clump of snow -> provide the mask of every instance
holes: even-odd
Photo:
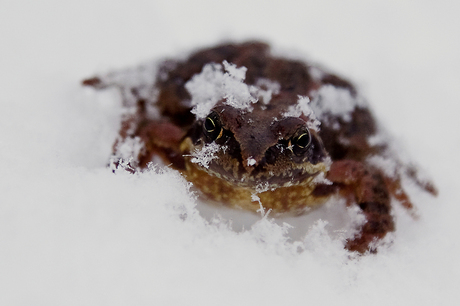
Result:
[[[247,68],[245,67],[240,67],[238,68],[235,64],[229,63],[225,60],[224,59],[223,64],[224,68],[230,77],[237,81],[242,82],[245,80],[246,76]]]
[[[259,79],[256,86],[244,84],[247,68],[245,67],[238,67],[234,64],[225,61],[221,64],[215,63],[206,64],[200,73],[193,76],[191,80],[187,82],[185,86],[192,98],[190,102],[192,108],[191,112],[195,114],[198,118],[205,118],[216,104],[218,102],[222,100],[226,104],[236,108],[251,111],[252,109],[251,104],[256,103],[260,97],[265,105],[271,100],[272,94],[279,92],[280,85],[276,82],[265,79]]]
[[[316,115],[310,105],[310,98],[305,96],[299,96],[296,105],[290,105],[287,111],[281,115],[284,117],[300,117],[302,114],[308,118],[307,124],[308,128],[313,129],[311,130],[319,131],[321,122],[318,120]]]
[[[216,103],[225,98],[225,103],[239,109],[250,109],[250,105],[258,100],[251,94],[250,86],[244,83],[247,67],[236,67],[236,65],[224,61],[223,65],[224,71],[221,64],[213,63],[205,65],[200,73],[195,75],[185,86],[192,98],[191,102],[192,112],[199,118],[205,118],[216,104]]]
[[[370,146],[374,146],[385,145],[389,143],[391,139],[389,137],[384,131],[380,130],[379,132],[367,138],[367,141]]]
[[[247,164],[248,166],[252,166],[256,164],[256,160],[252,157],[249,157],[247,160]]]
[[[208,115],[210,111],[219,100],[223,98],[224,76],[221,65],[217,64],[206,64],[200,73],[195,75],[185,86],[192,98],[191,103],[193,107],[192,112],[199,118],[204,118]]]
[[[325,172],[321,172],[313,178],[312,183],[315,184],[319,184],[332,185],[332,182],[326,178],[326,177],[324,173]]]
[[[255,94],[261,98],[263,103],[265,104],[269,104],[271,100],[273,94],[278,94],[281,88],[280,84],[277,82],[269,79],[263,78],[261,78],[256,81],[256,87],[257,91]]]
[[[192,157],[191,162],[196,163],[205,168],[209,168],[209,164],[210,164],[212,160],[213,160],[219,157],[215,154],[220,150],[225,150],[226,148],[214,142],[213,142],[203,146],[202,148],[194,150],[191,154]]]
[[[389,177],[395,177],[398,173],[400,169],[399,168],[400,166],[394,158],[387,157],[379,155],[374,155],[366,159],[366,160],[369,164],[374,166],[381,170]]]
[[[341,88],[328,84],[327,84],[320,87],[317,91],[312,101],[311,106],[318,119],[327,121],[330,117],[335,118],[340,118],[346,122],[351,121],[351,114],[356,107],[365,105],[364,99],[360,97],[354,97],[347,88]]]
[[[317,81],[321,81],[325,73],[323,70],[318,67],[314,66],[310,66],[308,70],[310,75],[313,79]]]
[[[132,158],[137,159],[137,158],[145,146],[143,142],[140,138],[140,137],[135,136],[137,137],[128,137],[123,140],[119,139],[114,156],[114,158],[119,158],[127,160],[128,159]]]

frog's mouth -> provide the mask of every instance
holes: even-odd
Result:
[[[288,187],[298,185],[311,184],[319,180],[314,180],[320,177],[324,178],[324,174],[327,172],[328,168],[325,163],[320,163],[315,165],[308,163],[297,165],[299,164],[288,163],[274,167],[269,165],[258,165],[249,172],[241,171],[240,163],[236,163],[233,167],[229,168],[225,167],[217,161],[210,162],[209,168],[203,170],[212,175],[225,180],[233,185],[241,187],[247,187],[255,189],[261,188],[271,189],[283,187]]]
[[[292,152],[284,152],[276,156],[276,160],[269,161],[266,157],[261,158],[257,160],[251,157],[247,158],[243,158],[241,152],[231,152],[228,147],[218,145],[214,143],[195,147],[191,155],[185,155],[187,167],[194,167],[206,172],[210,175],[223,180],[234,186],[250,188],[255,190],[262,189],[266,190],[299,185],[315,184],[319,182],[325,181],[325,175],[329,169],[330,163],[329,156],[315,163],[303,160],[296,160],[292,158]]]

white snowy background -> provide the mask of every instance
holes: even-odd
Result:
[[[312,1],[102,1],[16,1],[0,0],[0,305],[457,305],[460,297],[460,243],[459,127],[460,77],[460,1],[334,1],[330,0]],[[409,187],[420,217],[416,222],[403,209],[395,207],[398,220],[394,243],[376,255],[350,258],[324,222],[311,219],[306,226],[296,225],[297,236],[287,233],[281,222],[239,212],[223,212],[222,221],[211,221],[214,209],[198,203],[182,178],[173,171],[154,171],[137,176],[122,173],[114,174],[105,167],[119,123],[120,103],[114,91],[98,95],[79,86],[80,80],[96,73],[124,67],[228,39],[243,40],[249,38],[261,38],[283,48],[297,50],[355,81],[369,100],[379,118],[409,154],[433,179],[439,189],[439,197],[435,200]],[[238,222],[246,218],[251,220],[242,231]],[[227,224],[231,218],[234,222],[233,230]],[[337,211],[328,207],[325,215]]]

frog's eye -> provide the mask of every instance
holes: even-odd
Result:
[[[203,127],[205,135],[207,135],[211,140],[215,140],[219,139],[222,135],[223,131],[219,118],[219,117],[216,112],[211,112],[206,118],[203,123]]]
[[[305,128],[298,131],[295,136],[291,139],[292,151],[298,156],[302,155],[305,153],[309,146],[311,142],[311,136],[309,130]]]

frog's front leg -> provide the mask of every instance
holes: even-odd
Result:
[[[394,221],[391,212],[390,193],[387,187],[383,174],[378,170],[368,166],[361,162],[350,160],[341,160],[333,163],[328,174],[328,179],[338,186],[341,194],[349,200],[353,200],[361,209],[366,219],[366,223],[362,227],[359,234],[347,241],[346,248],[352,251],[357,251],[361,253],[368,251],[374,252],[375,248],[372,247],[372,243],[381,239],[389,232],[394,231],[395,227]]]
[[[159,156],[165,164],[170,165],[179,170],[184,168],[184,160],[180,150],[180,143],[184,135],[184,131],[177,126],[165,119],[149,119],[142,110],[142,107],[138,107],[136,114],[126,114],[124,116],[118,138],[113,147],[114,164],[117,166],[122,162],[128,162],[127,170],[145,169],[152,160],[154,156]]]

